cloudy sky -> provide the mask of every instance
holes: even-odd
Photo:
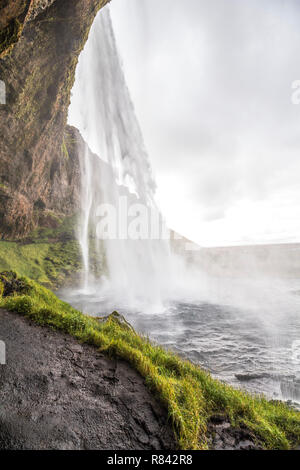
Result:
[[[157,199],[170,227],[202,245],[220,245],[300,241],[300,107],[291,103],[292,83],[300,77],[300,1],[293,0],[113,0],[110,7],[119,49],[129,87],[158,183]]]

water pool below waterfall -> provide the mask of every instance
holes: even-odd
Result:
[[[163,312],[153,310],[149,313],[133,309],[121,304],[117,306],[113,297],[109,299],[94,292],[86,294],[79,290],[64,290],[60,292],[60,297],[69,302],[75,307],[89,314],[106,315],[117,308],[134,327],[137,331],[145,334],[159,344],[171,349],[207,369],[216,377],[237,387],[241,387],[256,393],[263,393],[272,399],[291,401],[298,406],[300,405],[300,321],[298,295],[295,289],[297,282],[290,284],[290,295],[286,311],[279,315],[276,311],[273,316],[263,304],[256,312],[252,309],[243,308],[207,302],[171,302]],[[291,301],[295,299],[294,308]]]

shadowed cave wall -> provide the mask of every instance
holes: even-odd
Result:
[[[79,207],[80,177],[78,157],[75,143],[78,134],[66,124],[71,90],[73,85],[78,57],[87,39],[91,25],[98,10],[106,4],[108,0],[52,0],[14,1],[0,0],[0,79],[6,84],[6,104],[0,105],[0,233],[1,239],[19,239],[24,237],[35,227],[46,222],[51,214],[72,215]]]

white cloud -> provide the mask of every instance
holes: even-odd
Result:
[[[178,231],[204,244],[224,244],[300,240],[299,206],[300,194],[298,183],[300,172],[300,106],[291,105],[292,83],[300,77],[300,6],[298,0],[250,0],[184,0],[114,0],[110,6],[125,72],[158,181],[158,200],[170,224]]]

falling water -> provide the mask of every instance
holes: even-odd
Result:
[[[127,226],[122,234],[103,241],[97,239],[97,223],[99,223],[99,212],[105,212],[105,203],[114,206],[118,231],[123,217],[131,209],[131,216],[137,215],[136,204],[141,206],[150,225],[151,213],[158,225],[162,228],[162,221],[155,204],[154,196],[156,188],[148,156],[145,149],[142,135],[126,83],[117,49],[108,8],[104,8],[98,15],[91,30],[88,42],[79,60],[69,114],[69,122],[77,127],[88,144],[81,152],[82,209],[78,236],[82,252],[84,270],[83,287],[86,292],[96,288],[97,292],[109,289],[112,296],[128,303],[142,302],[148,305],[162,306],[163,289],[166,292],[166,281],[171,275],[168,242],[150,239],[127,240]],[[91,268],[92,260],[103,260],[103,249],[105,253],[106,263],[103,263],[102,276],[96,280]],[[151,228],[149,224],[148,236]]]
[[[81,191],[82,195],[82,206],[79,230],[79,240],[82,254],[83,264],[83,286],[85,291],[89,290],[88,289],[89,279],[89,267],[90,263],[89,248],[89,221],[93,199],[92,197],[91,182],[91,169],[89,163],[89,150],[87,146],[86,146],[83,153],[83,157],[80,161],[81,169],[81,175],[82,187]]]
[[[300,319],[298,314],[300,305],[300,280],[287,278],[277,279],[267,278],[259,270],[254,259],[242,257],[245,268],[236,273],[230,270],[230,262],[216,262],[217,270],[213,270],[213,263],[209,261],[208,271],[204,272],[203,261],[187,266],[186,261],[170,254],[168,242],[161,239],[128,239],[124,234],[106,239],[97,235],[100,211],[108,204],[114,208],[116,227],[121,228],[124,214],[138,203],[161,225],[161,218],[154,201],[155,185],[149,161],[124,76],[117,50],[108,8],[104,8],[98,15],[91,30],[88,42],[79,60],[69,117],[69,122],[78,128],[88,145],[80,147],[82,210],[78,233],[83,258],[84,272],[81,289],[61,292],[63,298],[89,314],[109,313],[116,308],[121,310],[138,330],[146,333],[161,344],[176,350],[204,366],[221,379],[256,392],[263,392],[274,398],[295,400],[300,404]]]

